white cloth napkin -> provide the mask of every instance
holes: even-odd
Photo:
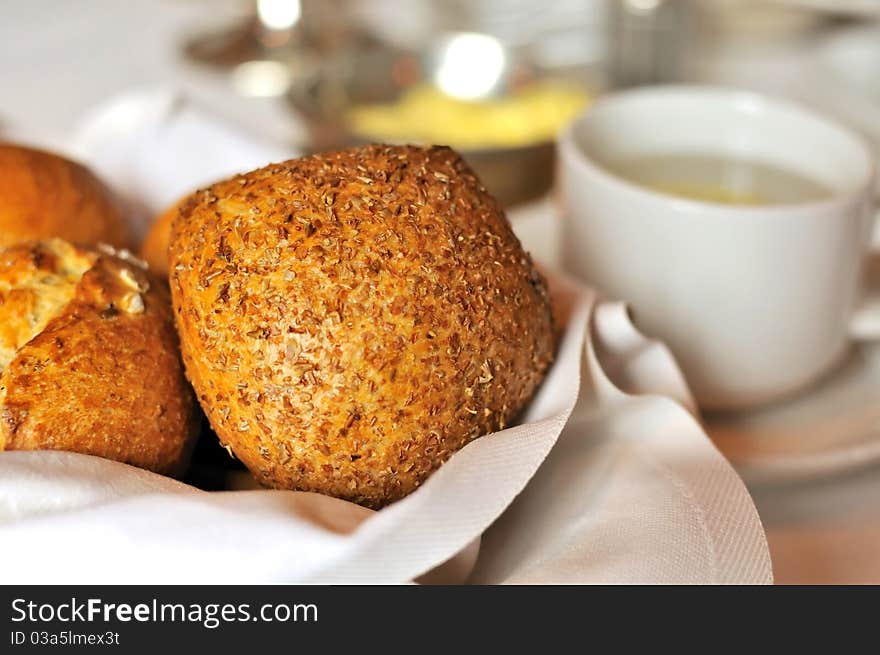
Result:
[[[298,155],[293,148],[259,140],[197,106],[170,88],[134,92],[112,100],[96,108],[62,147],[63,151],[77,159],[84,160],[128,202],[132,209],[132,224],[137,237],[143,236],[155,216],[193,190],[238,173]]]
[[[566,325],[557,360],[521,424],[475,441],[455,455],[412,495],[378,512],[317,494],[279,491],[205,492],[153,474],[107,460],[62,452],[0,452],[0,580],[7,582],[144,583],[295,582],[401,583],[405,582],[566,583],[579,582],[770,583],[770,559],[758,516],[741,481],[713,446],[688,408],[693,404],[675,362],[663,346],[636,333],[620,303],[597,303],[593,292],[559,275],[551,275],[551,288]],[[191,187],[286,156],[283,148],[265,148],[176,98],[140,94],[110,103],[86,121],[84,130],[57,148],[86,160],[129,198],[154,213]]]

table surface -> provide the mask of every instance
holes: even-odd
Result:
[[[288,140],[301,138],[300,128],[278,101],[235,97],[222,76],[190,66],[180,57],[180,45],[188,36],[224,23],[237,3],[212,3],[210,12],[199,0],[135,0],[123,3],[108,0],[83,0],[74,4],[57,0],[36,0],[5,5],[0,37],[7,55],[0,59],[0,82],[4,91],[0,109],[0,130],[6,125],[42,136],[66,133],[89,108],[119,92],[160,85],[185,89],[220,113],[267,137]],[[826,479],[750,488],[767,533],[777,583],[880,583],[880,465]],[[695,72],[701,80],[725,82],[796,97],[820,105],[824,81],[803,55],[811,48],[811,39],[800,38],[790,43],[772,39],[717,47],[700,62]],[[540,257],[554,258],[554,233],[541,224],[537,214],[517,213],[513,219],[526,244]]]

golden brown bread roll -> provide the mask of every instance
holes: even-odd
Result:
[[[178,213],[179,202],[161,214],[153,223],[144,241],[141,246],[139,254],[140,258],[147,262],[152,272],[162,279],[167,280],[169,274],[168,253],[172,222]]]
[[[59,239],[21,243],[0,252],[0,450],[66,450],[105,457],[174,476],[184,472],[198,427],[194,417],[194,400],[183,374],[169,300],[164,285],[152,284],[136,260],[105,245],[99,250],[81,249]]]
[[[105,242],[118,247],[129,247],[130,234],[118,203],[107,187],[84,166],[56,155],[47,152],[0,142],[0,248],[25,240],[59,237],[75,243],[90,244]]]
[[[377,507],[408,494],[452,454],[473,439],[508,425],[532,397],[553,358],[553,329],[546,283],[521,247],[501,210],[460,157],[448,148],[369,146],[275,164],[225,181],[197,193],[184,203],[173,225],[170,253],[172,295],[187,373],[215,432],[266,486],[314,491]]]

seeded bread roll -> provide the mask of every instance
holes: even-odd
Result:
[[[119,205],[107,187],[84,166],[50,153],[9,144],[0,144],[0,248],[22,241],[58,237],[75,243],[94,244],[102,242],[125,248],[130,246],[130,234]]]
[[[187,373],[215,432],[266,486],[320,492],[376,508],[405,496],[470,440],[510,425],[533,395],[553,358],[553,329],[546,283],[522,248],[499,207],[458,155],[448,148],[368,146],[275,164],[214,185],[185,201],[173,224],[170,254],[172,295]]]
[[[0,450],[65,450],[104,457],[170,475],[181,474],[186,468],[197,429],[192,393],[184,377],[167,293],[163,285],[151,284],[143,267],[130,256],[104,245],[101,250],[80,249],[58,239],[36,242],[22,242],[0,252]]]
[[[152,272],[157,276],[166,280],[169,276],[168,253],[172,222],[178,211],[178,203],[164,211],[153,223],[141,247],[139,254],[142,259],[147,262]]]

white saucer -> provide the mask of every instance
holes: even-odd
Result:
[[[706,428],[712,439],[748,484],[756,484],[813,479],[880,462],[880,343],[862,343],[854,346],[849,356],[835,371],[798,397],[767,408],[745,412],[704,416]]]

